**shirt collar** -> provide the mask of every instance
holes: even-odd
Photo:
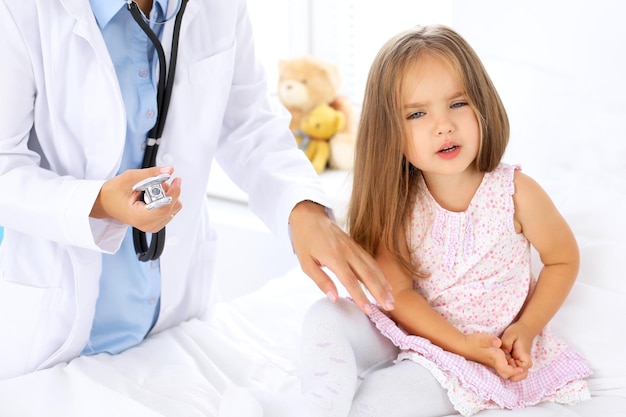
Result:
[[[89,0],[95,17],[100,28],[104,28],[119,11],[122,7],[126,7],[127,1],[125,0]],[[159,6],[162,11],[167,11],[168,0],[154,0],[155,6]]]

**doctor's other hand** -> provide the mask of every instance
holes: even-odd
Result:
[[[333,302],[338,298],[338,291],[332,280],[322,268],[327,266],[336,276],[362,311],[367,314],[371,311],[371,303],[360,284],[363,284],[381,307],[387,310],[393,309],[393,298],[390,285],[374,258],[349,236],[334,222],[329,218],[325,208],[311,201],[302,201],[295,206],[291,213],[289,218],[293,247],[303,271],[309,275],[326,296]]]
[[[154,167],[151,168],[128,170],[104,182],[90,213],[90,217],[101,219],[110,218],[134,227],[144,232],[155,233],[165,227],[182,208],[182,204],[179,200],[181,189],[181,178],[172,179],[171,184],[163,183],[162,185],[166,195],[172,198],[172,203],[148,211],[144,202],[140,197],[142,192],[132,190],[133,186],[142,180],[162,174],[173,174],[173,167]]]

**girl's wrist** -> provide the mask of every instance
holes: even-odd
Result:
[[[444,349],[461,356],[469,360],[476,360],[477,358],[476,344],[472,341],[470,336],[459,332],[458,339],[452,341],[449,346]]]
[[[545,326],[533,325],[527,319],[522,316],[521,318],[514,323],[518,329],[517,331],[523,333],[528,339],[532,341],[539,333],[543,328]]]

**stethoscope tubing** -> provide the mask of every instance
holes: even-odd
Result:
[[[180,9],[182,4],[182,0],[178,0],[175,8],[171,15],[167,16],[162,20],[160,21],[156,20],[151,23],[158,24],[164,24],[169,21],[177,15]],[[126,0],[127,6],[129,9],[131,5],[131,3],[137,3],[133,0]]]
[[[155,47],[159,62],[159,77],[157,89],[157,105],[158,113],[155,125],[148,134],[144,156],[141,168],[147,168],[155,166],[157,153],[169,108],[177,62],[179,37],[182,19],[188,0],[179,0],[174,27],[169,69],[167,67],[163,48],[157,36],[146,21],[136,2],[128,0],[127,7],[134,19],[146,34]],[[140,261],[144,262],[158,259],[163,252],[165,241],[165,227],[153,235],[149,246],[147,242],[146,233],[133,227],[133,239],[136,252]],[[171,17],[165,19],[162,23],[170,19]]]

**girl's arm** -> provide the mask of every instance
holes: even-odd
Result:
[[[484,333],[465,335],[435,311],[421,295],[415,290],[412,277],[404,270],[395,257],[385,246],[381,245],[376,258],[381,268],[391,285],[393,295],[395,299],[395,308],[388,313],[408,333],[426,338],[436,345],[447,351],[458,354],[466,358],[494,368],[502,378],[508,379],[524,372],[522,368],[508,361],[501,347],[501,341],[498,337]],[[404,253],[409,253],[405,243],[401,246]],[[400,242],[406,242],[402,234],[398,238]]]
[[[514,196],[516,228],[523,233],[539,254],[543,265],[534,291],[527,301],[517,321],[505,331],[502,337],[503,349],[517,361],[529,360],[530,347],[535,336],[545,327],[561,306],[572,288],[579,269],[579,250],[574,236],[568,225],[544,190],[531,178],[520,172],[515,172],[515,192]]]

